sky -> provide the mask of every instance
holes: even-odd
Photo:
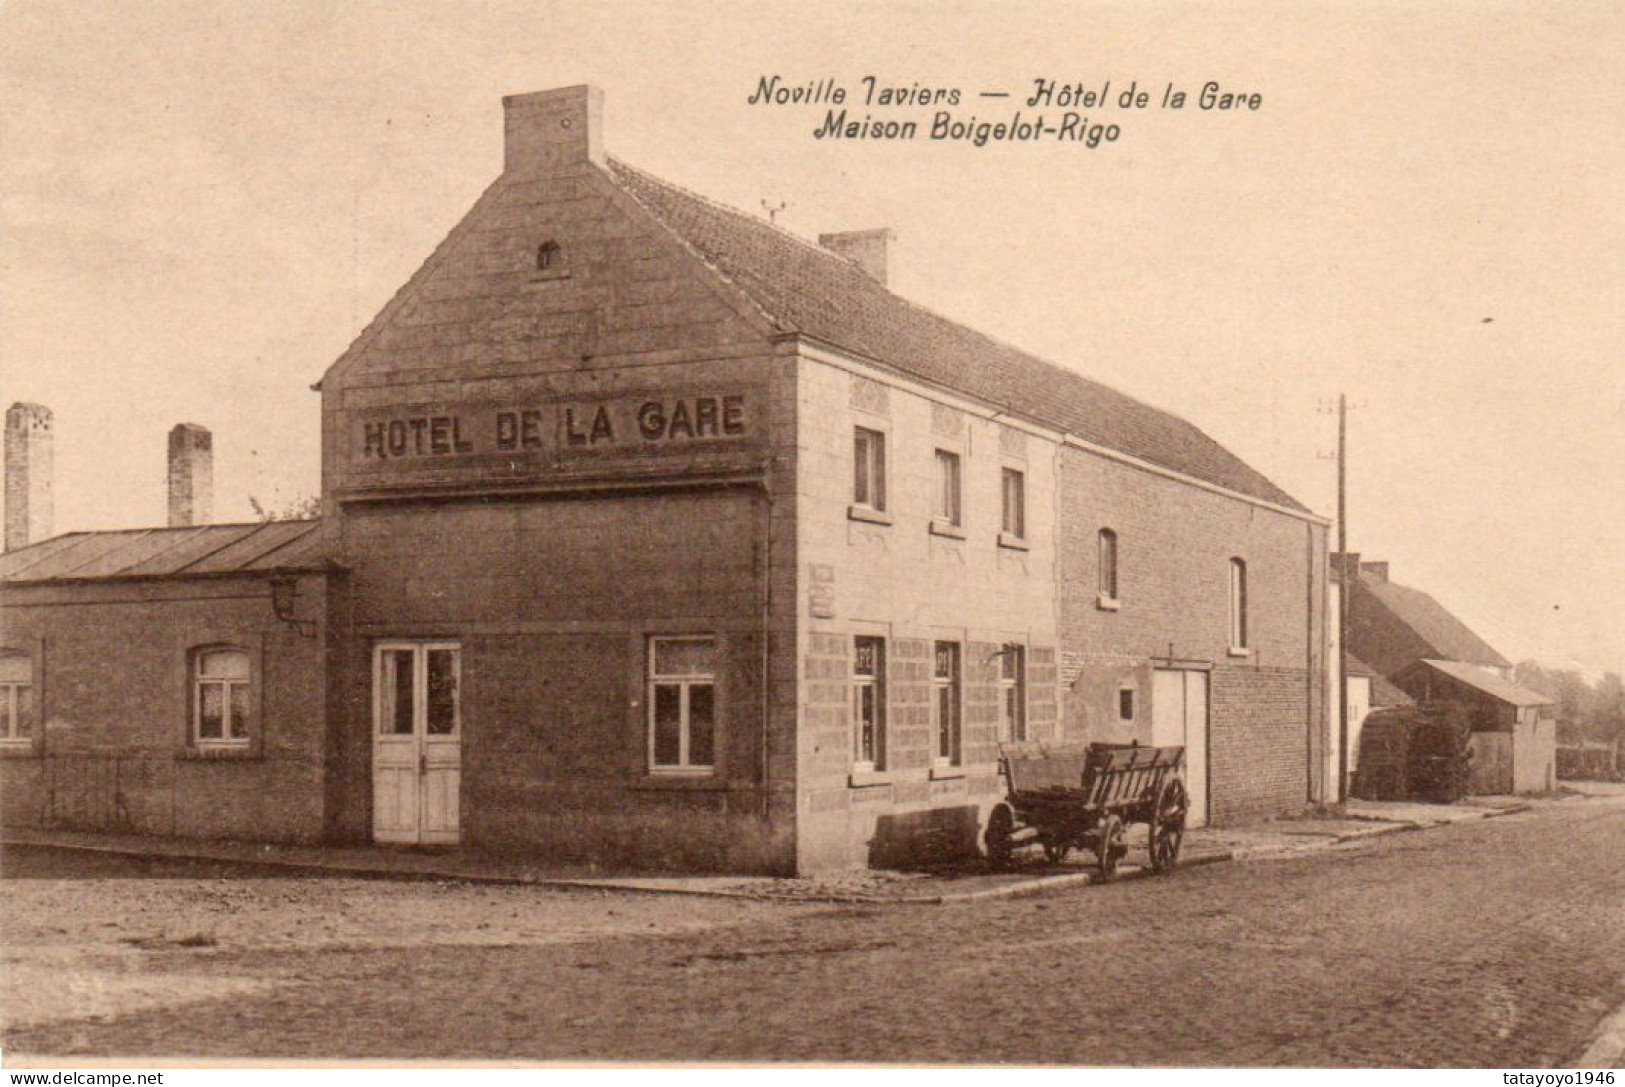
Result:
[[[187,2],[11,0],[0,7],[0,401],[41,401],[56,412],[57,531],[163,523],[165,433],[178,420],[206,424],[216,435],[216,520],[250,519],[250,495],[275,506],[319,489],[319,396],[309,388],[501,171],[501,95],[588,82],[603,89],[610,154],[745,211],[783,204],[776,221],[801,235],[888,225],[896,234],[891,284],[899,294],[1192,420],[1320,514],[1335,513],[1335,396],[1349,395],[1349,549],[1391,562],[1393,579],[1429,591],[1507,656],[1596,671],[1625,667],[1625,147],[1625,9],[1616,3],[905,3]],[[929,122],[935,109],[863,110],[863,82],[961,90],[954,113],[994,121],[1017,111],[1038,80],[1154,90],[1151,109],[1080,109],[1120,133],[1103,144],[814,140],[825,106],[749,104],[760,80],[777,75],[792,86],[828,79],[847,88],[851,112]],[[1258,110],[1200,110],[1195,94],[1206,83],[1262,97]],[[1168,83],[1192,94],[1184,111],[1156,108]]]

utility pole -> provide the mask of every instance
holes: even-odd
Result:
[[[1349,605],[1352,579],[1359,576],[1357,566],[1351,567],[1348,557],[1347,520],[1347,413],[1360,408],[1365,404],[1349,404],[1346,394],[1339,394],[1335,408],[1324,404],[1319,408],[1323,413],[1335,411],[1338,418],[1338,439],[1335,457],[1337,466],[1337,516],[1336,570],[1338,577],[1338,640],[1337,727],[1338,757],[1336,763],[1337,781],[1335,795],[1338,800],[1344,800],[1349,786],[1349,733],[1347,664],[1349,655],[1350,611]]]
[[[1338,712],[1339,730],[1337,799],[1343,802],[1348,786],[1348,747],[1349,737],[1347,664],[1348,660],[1349,612],[1349,578],[1346,521],[1346,425],[1347,405],[1346,394],[1340,394],[1338,401],[1337,496],[1339,586],[1338,675]]]

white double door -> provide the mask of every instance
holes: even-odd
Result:
[[[385,642],[374,647],[373,822],[375,840],[382,843],[455,844],[459,841],[460,757],[460,647],[454,642]]]
[[[1186,827],[1206,826],[1209,816],[1208,793],[1208,768],[1209,676],[1205,670],[1158,669],[1153,672],[1152,707],[1152,743],[1157,746],[1182,745],[1186,748],[1185,770],[1183,776],[1190,802]]]

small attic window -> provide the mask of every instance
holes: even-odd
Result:
[[[555,270],[560,264],[562,255],[560,246],[555,240],[549,239],[539,246],[536,253],[536,270],[544,272]]]

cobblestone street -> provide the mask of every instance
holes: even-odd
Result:
[[[142,872],[115,858],[86,862],[87,881],[53,879],[52,863],[26,851],[5,857],[6,1047],[26,1053],[679,1060],[812,1060],[1277,1065],[1561,1066],[1578,1058],[1625,996],[1625,797],[1574,801],[1519,815],[1361,841],[1307,856],[1186,868],[1169,877],[948,906],[826,906],[358,880],[219,878],[226,870]],[[74,976],[89,978],[72,1001],[60,998]],[[38,985],[59,994],[54,1004],[30,993]]]

